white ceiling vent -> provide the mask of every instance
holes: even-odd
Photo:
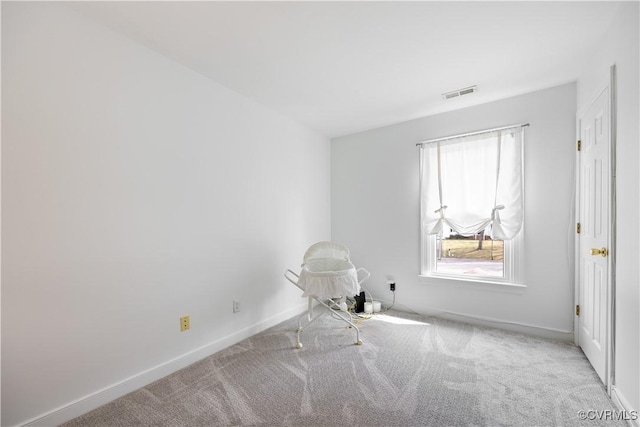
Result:
[[[477,86],[473,86],[441,94],[444,99],[449,99],[477,92]]]

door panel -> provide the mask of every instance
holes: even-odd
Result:
[[[581,231],[579,235],[579,270],[578,286],[580,310],[578,340],[580,346],[605,385],[606,383],[607,360],[609,289],[609,258],[600,254],[592,255],[592,249],[608,248],[609,240],[610,205],[609,184],[609,164],[610,141],[608,124],[609,92],[606,88],[580,119],[580,136],[582,143],[579,174],[580,183],[579,192],[579,200]]]

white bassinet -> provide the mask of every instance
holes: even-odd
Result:
[[[327,312],[326,310],[312,318],[314,299],[321,306],[337,316],[337,319],[344,321],[356,330],[356,345],[363,344],[359,337],[359,330],[352,322],[344,301],[346,296],[354,296],[360,293],[361,285],[371,274],[363,268],[356,269],[350,260],[350,251],[345,247],[333,242],[320,242],[311,246],[305,253],[299,276],[291,270],[285,270],[285,278],[303,290],[303,297],[308,297],[309,309],[298,321],[298,337],[296,348],[303,348],[299,338],[302,330],[302,321],[305,316],[308,320],[307,326]],[[358,278],[359,273],[363,278]]]

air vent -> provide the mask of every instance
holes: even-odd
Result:
[[[477,86],[471,86],[473,87],[469,87],[449,92],[441,94],[444,99],[449,99],[473,93],[477,91]]]

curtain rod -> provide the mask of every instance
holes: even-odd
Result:
[[[526,123],[524,124],[520,124],[491,129],[462,134],[451,136],[433,139],[421,142],[415,145],[418,146],[435,142],[439,142],[448,140],[453,139],[460,138],[488,133],[512,128],[521,127],[527,127],[531,124]]]

